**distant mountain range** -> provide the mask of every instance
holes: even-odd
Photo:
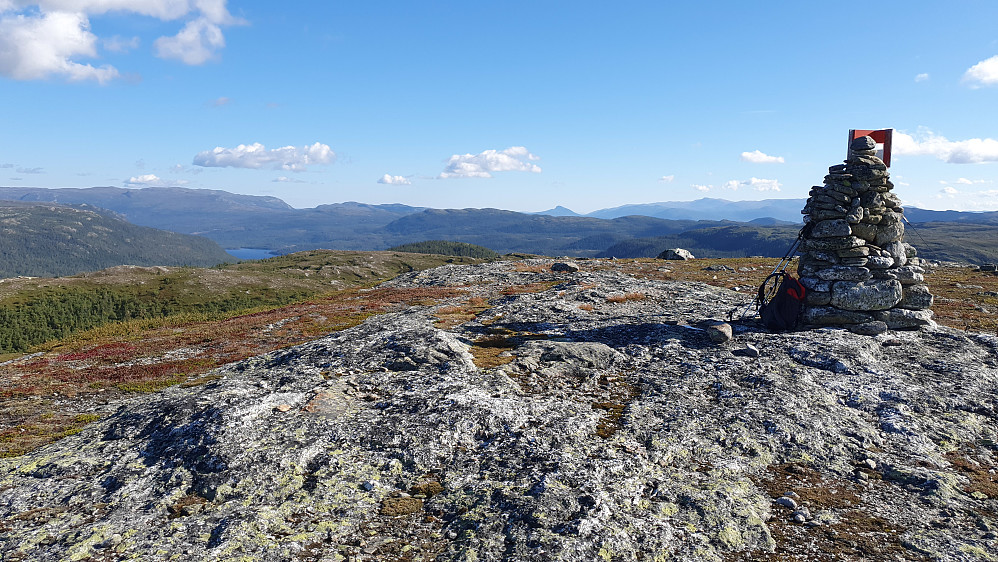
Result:
[[[430,240],[445,240],[481,245],[502,253],[521,252],[560,256],[652,257],[668,247],[685,247],[701,257],[731,257],[749,255],[783,255],[801,225],[802,199],[774,199],[759,201],[729,201],[718,199],[628,205],[581,215],[561,206],[539,213],[524,213],[494,209],[434,209],[397,204],[381,205],[347,202],[296,210],[277,198],[231,194],[223,191],[179,188],[126,189],[110,187],[76,189],[0,188],[0,200],[43,201],[93,205],[108,210],[104,213],[144,226],[206,236],[227,249],[252,248],[268,250],[278,254],[318,248],[346,250],[380,250],[399,245]],[[906,209],[906,215],[925,239],[912,241],[927,257],[956,261],[998,261],[998,212],[976,213]]]
[[[214,242],[206,238],[135,225],[88,206],[71,207],[49,203],[0,201],[0,278],[22,276],[63,276],[119,265],[187,265],[204,267],[235,260]]]

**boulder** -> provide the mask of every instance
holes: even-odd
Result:
[[[680,248],[676,248],[674,249],[669,249],[664,251],[658,255],[658,259],[671,260],[690,260],[695,259],[692,253],[687,250]]]
[[[896,280],[871,280],[869,281],[856,283],[848,281],[841,281],[832,285],[831,305],[844,310],[859,311],[885,310],[895,306],[902,300],[902,284]]]

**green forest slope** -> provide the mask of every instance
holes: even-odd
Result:
[[[122,220],[81,207],[71,207],[46,203],[0,202],[0,278],[23,276],[53,276],[68,275],[120,265],[175,265],[210,266],[235,259],[210,239],[134,225]]]

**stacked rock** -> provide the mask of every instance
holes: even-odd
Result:
[[[912,246],[902,241],[904,232],[903,211],[899,198],[891,192],[893,187],[885,163],[876,156],[875,141],[870,137],[860,137],[851,142],[849,156],[845,163],[831,166],[823,186],[813,187],[803,212],[807,223],[798,270],[801,282],[807,289],[803,317],[804,324],[811,326],[842,326],[858,333],[873,335],[892,329],[913,329],[933,325],[931,307],[933,298],[924,282],[923,263]]]

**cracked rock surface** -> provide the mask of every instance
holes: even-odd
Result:
[[[580,272],[549,272],[551,260],[530,260],[531,272],[515,262],[445,267],[407,274],[388,283],[393,287],[462,286],[467,296],[370,318],[364,324],[303,345],[225,366],[212,383],[137,397],[83,431],[23,457],[0,460],[0,554],[3,560],[854,560],[990,560],[998,550],[998,413],[998,337],[937,327],[868,337],[835,328],[774,335],[752,322],[734,322],[732,340],[714,344],[704,327],[747,303],[749,296],[701,284],[643,280],[614,271],[611,262],[580,262]],[[439,322],[440,311],[474,298],[483,303],[474,320],[452,326]]]

